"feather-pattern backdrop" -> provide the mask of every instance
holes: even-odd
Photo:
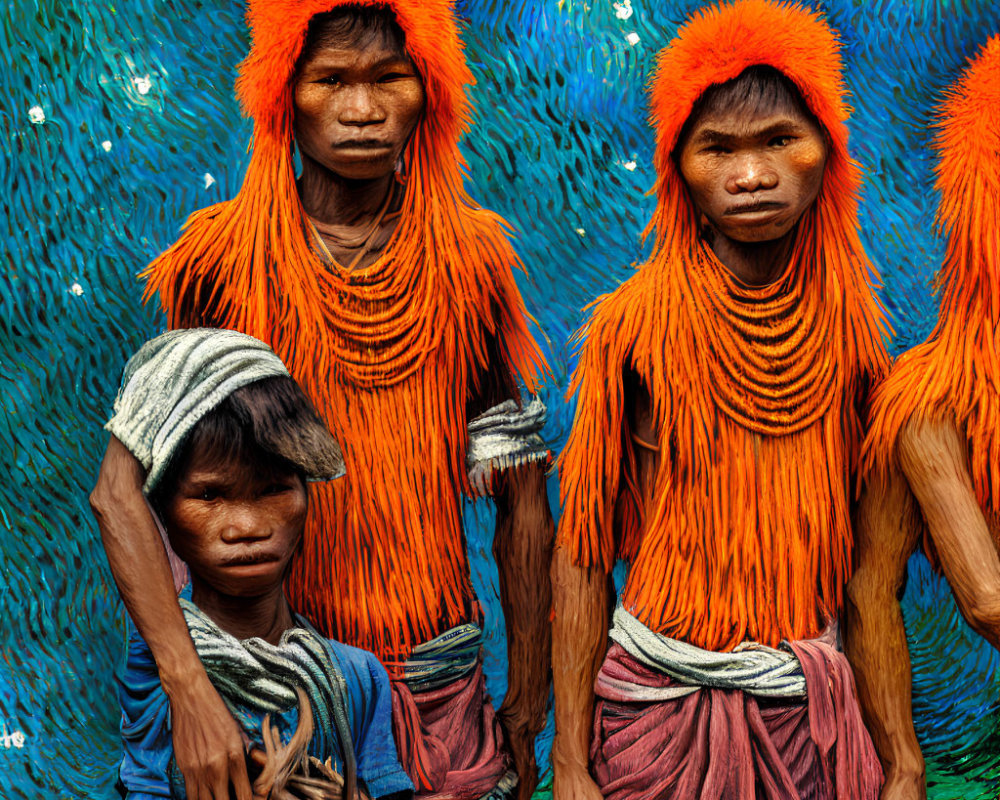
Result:
[[[174,240],[188,212],[235,195],[241,183],[251,126],[240,117],[232,81],[248,46],[241,5],[234,0],[14,0],[0,19],[0,190],[5,201],[0,282],[0,455],[9,468],[0,488],[0,647],[0,797],[111,798],[118,748],[113,669],[123,647],[118,599],[86,501],[106,439],[102,431],[126,357],[165,324],[152,307],[143,307],[136,273]],[[466,0],[460,4],[473,74],[474,129],[463,143],[472,195],[511,221],[529,277],[517,276],[556,378],[545,391],[551,414],[546,434],[554,450],[563,444],[573,414],[562,398],[573,358],[569,337],[583,320],[582,306],[617,285],[646,253],[639,235],[653,209],[653,143],[644,88],[656,54],[699,2],[658,0]],[[884,276],[883,299],[895,319],[894,353],[923,339],[933,325],[937,307],[928,282],[945,251],[932,226],[936,204],[930,122],[943,90],[1000,23],[992,0],[835,0],[816,5],[841,33],[853,106],[850,150],[867,170],[861,211],[865,245]],[[1000,786],[1000,658],[963,624],[946,584],[914,556],[904,606],[915,669],[915,713],[934,798],[994,798]],[[474,582],[488,615],[486,670],[494,699],[503,696],[505,652],[490,545],[493,515],[487,502],[466,509]],[[551,739],[550,728],[537,744],[544,762]]]

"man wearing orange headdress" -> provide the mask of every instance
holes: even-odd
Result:
[[[213,326],[239,329],[271,344],[313,402],[343,448],[348,474],[337,486],[316,486],[303,544],[289,577],[288,596],[326,635],[375,652],[392,677],[394,732],[401,761],[421,795],[461,800],[484,797],[529,796],[536,780],[532,741],[544,723],[550,650],[548,574],[553,528],[545,494],[541,401],[521,404],[518,383],[533,392],[546,365],[527,329],[525,309],[511,272],[521,266],[508,241],[504,220],[474,204],[464,190],[458,140],[469,124],[465,86],[472,83],[449,0],[400,0],[344,3],[332,0],[250,0],[248,16],[254,43],[237,80],[238,99],[254,122],[253,153],[243,187],[234,199],[193,213],[180,239],[148,268],[147,296],[158,293],[172,327]],[[112,439],[93,498],[112,569],[128,608],[156,659],[173,711],[173,748],[193,798],[228,798],[230,781],[241,798],[248,797],[240,741],[224,707],[206,683],[175,600],[163,549],[139,496],[142,468]],[[481,612],[472,587],[462,524],[461,493],[494,496],[498,509],[495,545],[508,637],[508,691],[498,717],[486,695],[481,663]],[[295,148],[303,169],[295,175]]]
[[[898,599],[905,585],[907,559],[921,543],[933,562],[943,570],[965,619],[996,648],[1000,649],[1000,315],[1000,49],[1000,34],[991,38],[947,96],[938,119],[937,189],[942,193],[937,220],[948,237],[944,264],[937,278],[941,301],[938,324],[927,340],[901,356],[874,397],[871,428],[865,446],[866,490],[859,510],[857,532],[857,570],[849,586],[849,624],[846,644],[855,668],[860,699],[886,773],[885,798],[924,798],[924,765],[912,723],[910,661]]]
[[[698,11],[660,55],[651,90],[657,173],[654,252],[633,277],[595,304],[572,387],[578,394],[577,416],[560,464],[564,506],[553,565],[556,798],[875,798],[881,779],[879,763],[860,718],[849,665],[837,646],[836,624],[851,563],[852,478],[862,437],[862,414],[869,388],[886,370],[882,314],[869,283],[870,264],[859,241],[857,217],[858,167],[849,158],[839,47],[831,29],[814,14],[792,4],[749,0]],[[618,557],[630,567],[608,640],[609,573]]]

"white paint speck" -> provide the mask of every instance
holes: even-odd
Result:
[[[628,33],[625,38],[628,43],[633,46],[637,45],[639,43],[640,39],[639,35],[634,31]]]
[[[133,78],[133,84],[140,95],[145,95],[149,93],[152,87],[152,81],[148,74],[147,75]]]
[[[103,140],[100,145],[105,152],[110,152],[113,146],[111,140]]]
[[[0,724],[0,748],[7,749],[15,748],[20,749],[24,747],[26,742],[26,736],[22,731],[16,730],[9,732],[5,721]]]
[[[582,237],[586,235],[586,232],[584,228],[576,228],[575,231],[578,235]]]
[[[32,124],[44,124],[46,120],[46,116],[43,109],[40,105],[36,105],[29,108],[28,113],[29,119]]]
[[[204,183],[204,188],[207,189],[216,183],[216,179],[210,173],[206,172],[203,177]]]
[[[77,296],[82,296],[84,293],[84,289],[80,283],[74,282],[68,289],[69,293],[73,294]]]
[[[624,168],[629,171],[635,171],[637,167],[637,161],[631,160],[623,163]]]
[[[631,0],[622,0],[622,2],[616,2],[612,4],[617,18],[622,20],[626,20],[632,16],[633,12]]]

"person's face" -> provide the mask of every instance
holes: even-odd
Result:
[[[716,231],[737,242],[754,243],[773,241],[788,234],[815,200],[821,188],[827,154],[826,140],[816,124],[797,109],[788,108],[763,114],[744,109],[737,111],[707,111],[695,122],[679,154],[680,171],[696,207]]]
[[[307,496],[303,481],[297,473],[274,470],[257,471],[240,461],[231,459],[222,462],[196,450],[176,485],[176,489],[160,509],[173,550],[189,565],[197,589],[199,581],[218,594],[231,597],[259,596],[280,585],[302,533],[307,513]]]
[[[294,88],[294,136],[303,159],[309,159],[342,178],[350,180],[373,180],[391,174],[424,109],[425,95],[422,81],[411,61],[384,37],[376,37],[361,46],[342,45],[318,47],[299,65]]]

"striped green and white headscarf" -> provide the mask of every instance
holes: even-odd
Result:
[[[200,328],[169,331],[145,343],[126,365],[112,416],[105,427],[129,449],[148,471],[143,491],[148,495],[162,478],[171,460],[196,424],[233,392],[247,385],[268,378],[289,376],[288,370],[269,346],[254,337],[232,330]],[[314,464],[298,464],[311,480],[327,480],[344,474],[343,459],[331,436],[330,442],[336,457],[325,461],[326,466],[319,468]]]

